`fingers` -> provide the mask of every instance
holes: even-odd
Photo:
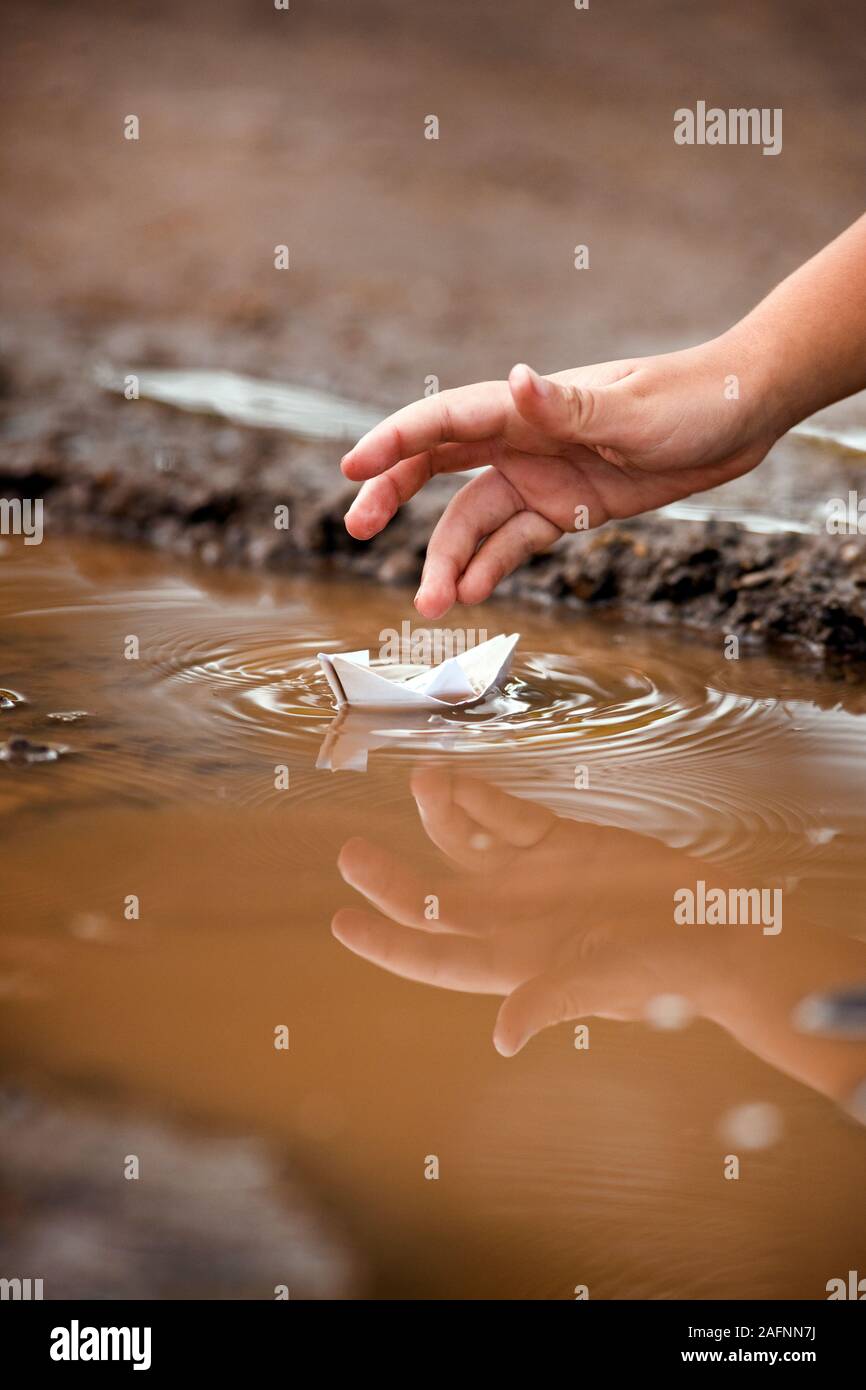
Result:
[[[458,778],[443,768],[430,767],[417,769],[412,774],[410,785],[424,829],[429,839],[449,858],[463,867],[478,872],[504,868],[514,857],[514,849],[499,838],[498,825],[494,824],[488,829],[457,803],[458,783],[473,779]]]
[[[523,507],[518,494],[498,470],[490,469],[471,480],[452,498],[435,528],[429,542],[421,583],[415,598],[416,609],[425,617],[434,620],[444,616],[457,599],[458,582],[480,542]]]
[[[367,540],[382,530],[401,506],[419,491],[432,478],[432,456],[430,450],[410,458],[404,459],[383,475],[365,482],[354,499],[345,516],[344,523],[349,534],[359,540]]]
[[[621,389],[621,383],[608,386],[578,386],[559,382],[540,376],[526,364],[519,364],[512,369],[508,383],[514,406],[523,420],[544,434],[558,440],[602,445],[614,443],[630,422],[634,406],[631,395]]]
[[[348,949],[379,967],[404,978],[451,990],[481,993],[496,993],[499,982],[490,980],[489,952],[484,944],[465,937],[437,935],[413,931],[387,922],[371,913],[352,909],[340,909],[332,920],[332,933]]]
[[[486,866],[487,857],[473,847],[473,840],[488,839],[491,852],[504,844],[508,849],[532,847],[541,840],[558,820],[552,812],[534,802],[516,797],[478,778],[448,772],[443,768],[422,768],[413,772],[410,785],[426,832],[431,840],[448,855],[472,867]]]
[[[515,796],[477,778],[458,775],[455,779],[454,798],[478,824],[496,833],[516,848],[528,848],[539,843],[558,822],[557,816],[547,808],[533,801]]]
[[[511,410],[511,395],[505,382],[486,382],[441,393],[415,402],[392,415],[369,431],[344,457],[341,466],[346,477],[356,482],[375,477],[399,462],[448,442],[470,442],[483,440],[502,431],[507,413]]]
[[[493,1039],[495,1048],[502,1056],[511,1057],[521,1050],[530,1039],[545,1028],[567,1021],[589,1016],[603,1010],[610,994],[604,979],[583,977],[579,982],[569,978],[559,971],[543,973],[518,986],[501,1004],[495,1025]]]
[[[367,540],[384,528],[400,507],[407,502],[436,475],[486,466],[492,459],[493,448],[491,440],[475,444],[447,444],[402,460],[380,476],[370,479],[363,484],[345,516],[345,525],[351,535],[360,540]]]
[[[344,880],[394,921],[404,926],[429,933],[464,933],[474,936],[488,935],[493,925],[489,901],[483,901],[464,884],[436,885],[436,917],[426,915],[431,894],[414,873],[407,869],[388,851],[361,837],[353,837],[342,847],[338,861],[339,870]]]
[[[457,586],[457,597],[461,603],[469,605],[479,603],[488,597],[501,581],[533,555],[547,549],[557,541],[563,533],[557,526],[536,512],[524,510],[511,517],[485,541],[469,562]]]

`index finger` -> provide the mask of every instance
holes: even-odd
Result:
[[[472,442],[482,440],[503,431],[507,413],[512,407],[511,395],[506,381],[480,383],[444,392],[417,401],[392,414],[369,431],[341,460],[344,476],[354,481],[361,481],[378,475],[405,458],[409,458],[447,442]]]
[[[447,935],[433,935],[394,925],[364,910],[342,908],[332,918],[332,934],[348,949],[381,968],[410,980],[456,991],[476,993],[500,993],[511,987],[510,982],[502,982],[493,972],[492,955],[489,945],[463,937]]]

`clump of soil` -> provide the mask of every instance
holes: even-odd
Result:
[[[60,747],[35,742],[23,736],[16,736],[0,745],[0,760],[16,764],[31,764],[57,761],[66,750]]]
[[[44,498],[46,537],[59,530],[87,531],[144,543],[212,565],[241,565],[281,571],[322,563],[385,583],[414,584],[420,576],[427,541],[455,480],[438,478],[396,516],[384,532],[366,544],[352,540],[342,520],[355,489],[338,472],[339,446],[299,441],[274,430],[232,427],[215,418],[176,411],[145,400],[128,401],[79,382],[73,390],[60,366],[75,355],[75,341],[57,342],[42,358],[25,342],[10,374],[15,424],[0,450],[0,495]],[[824,662],[854,665],[866,661],[866,543],[863,538],[801,533],[752,534],[729,522],[686,522],[654,514],[565,539],[511,575],[500,591],[529,601],[599,608],[611,606],[642,623],[678,624],[755,643],[786,643]],[[275,523],[288,507],[288,529]],[[46,376],[54,378],[54,389],[45,393]]]

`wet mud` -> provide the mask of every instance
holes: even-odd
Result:
[[[859,6],[853,0],[817,14],[809,0],[702,7],[626,0],[597,16],[550,3],[533,15],[520,2],[405,6],[390,0],[276,12],[234,0],[209,5],[205,35],[194,0],[164,10],[89,3],[54,10],[49,26],[25,3],[6,6],[2,58],[8,131],[0,159],[9,194],[0,217],[6,296],[0,327],[0,495],[44,497],[51,528],[93,530],[217,564],[288,570],[320,561],[378,581],[413,582],[448,485],[433,488],[371,545],[355,545],[341,524],[351,494],[336,469],[340,449],[108,396],[94,385],[93,372],[166,366],[228,370],[325,389],[381,414],[420,396],[432,374],[442,388],[502,375],[520,359],[545,370],[667,349],[715,335],[862,210],[862,190],[849,142],[864,118]],[[857,663],[866,653],[863,536],[754,535],[721,521],[711,528],[655,517],[568,542],[513,577],[511,594],[591,608],[616,605],[642,623],[686,623],[710,633],[792,643],[815,659]],[[787,114],[784,154],[769,160],[753,149],[689,150],[671,139],[671,102],[685,70]],[[803,451],[770,487],[763,464],[755,489],[771,514],[814,463]],[[121,116],[139,103],[140,141],[122,139]],[[575,241],[592,245],[591,271],[574,272]],[[292,506],[291,531],[274,533],[273,506]],[[291,271],[274,270],[273,246],[291,242]],[[440,141],[422,139],[426,112],[440,115]],[[842,482],[855,487],[863,466],[851,455]]]
[[[355,542],[342,523],[355,489],[339,473],[340,442],[301,441],[276,430],[248,427],[102,391],[93,381],[78,385],[67,403],[58,377],[47,402],[44,376],[7,404],[9,425],[0,451],[0,495],[44,500],[46,525],[56,532],[86,532],[140,542],[214,566],[237,565],[282,572],[315,567],[355,573],[378,583],[410,585],[419,579],[428,538],[455,484],[437,479],[369,543]],[[523,566],[500,587],[505,596],[587,610],[611,609],[640,623],[685,625],[722,641],[731,634],[750,644],[780,644],[807,660],[860,670],[866,661],[866,537],[829,535],[821,523],[821,500],[846,495],[862,471],[860,455],[808,442],[781,441],[773,458],[738,490],[761,495],[771,509],[781,473],[799,469],[811,476],[811,528],[785,529],[785,507],[779,505],[776,533],[756,533],[721,514],[705,522],[658,514],[608,524],[598,531],[564,538],[552,551]],[[278,511],[288,519],[286,527],[274,525]]]

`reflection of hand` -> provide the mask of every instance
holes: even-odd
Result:
[[[672,891],[695,874],[689,860],[637,835],[563,820],[536,803],[514,797],[476,779],[432,769],[414,773],[412,788],[427,835],[462,872],[427,883],[388,851],[359,838],[345,844],[338,863],[344,879],[392,920],[355,908],[336,913],[333,932],[350,949],[398,975],[455,990],[506,995],[493,1035],[496,1047],[510,1056],[546,1025],[591,1014],[619,1018],[639,1017],[650,997],[682,988],[676,961],[683,953],[683,939],[672,926]],[[433,893],[438,899],[438,920],[425,918],[425,900]]]
[[[727,888],[718,870],[636,834],[559,819],[551,811],[470,777],[429,768],[413,774],[412,787],[425,831],[458,870],[433,883],[423,879],[389,852],[359,837],[346,843],[338,861],[343,878],[391,920],[366,910],[342,909],[333,918],[334,935],[357,954],[404,977],[455,990],[505,995],[493,1033],[497,1050],[510,1057],[546,1026],[590,1015],[626,1020],[644,1016],[649,1001],[667,993],[685,997],[695,1012],[716,1022],[764,1060],[849,1104],[866,1076],[866,1043],[815,1037],[797,1026],[797,1004],[806,995],[866,979],[866,945],[798,921],[786,906],[784,931],[778,937],[765,937],[758,926],[680,926],[673,923],[673,893],[701,878]],[[426,920],[425,901],[432,892],[439,899],[439,920]]]

